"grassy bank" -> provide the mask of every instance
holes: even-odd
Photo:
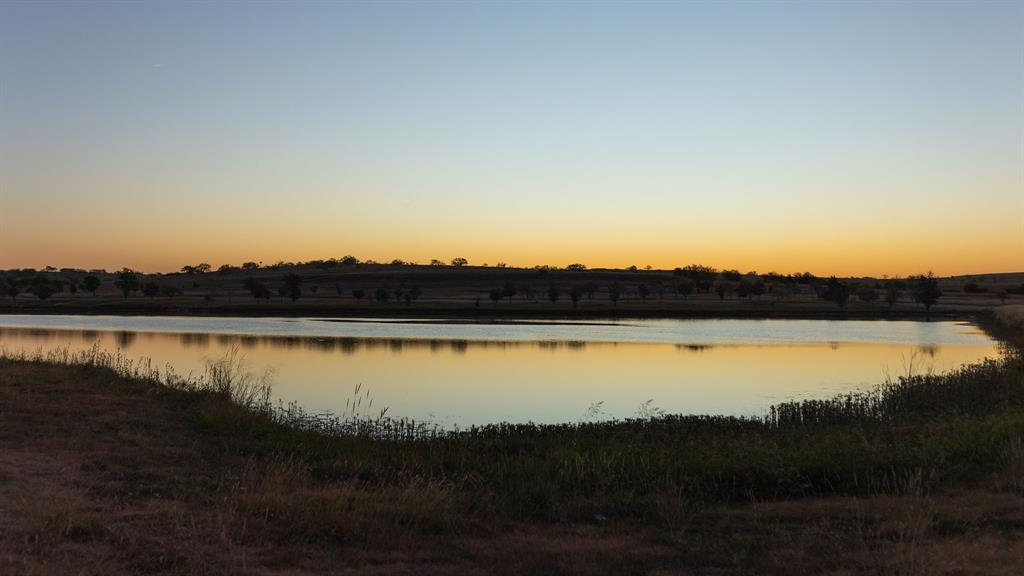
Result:
[[[117,540],[124,513],[155,515],[158,524],[192,544],[140,571],[195,572],[212,561],[228,572],[321,571],[475,573],[802,573],[832,570],[838,573],[938,573],[954,568],[969,573],[1012,573],[1024,544],[1024,370],[1020,331],[1005,320],[984,318],[985,328],[1008,344],[1003,357],[937,375],[911,375],[881,384],[874,392],[775,406],[762,418],[655,415],[648,419],[550,426],[498,425],[459,431],[438,430],[380,415],[327,418],[269,405],[267,388],[229,359],[213,364],[203,377],[186,379],[103,353],[0,360],[4,453],[37,454],[40,441],[53,453],[65,453],[90,496],[39,514],[13,506],[13,532],[36,543],[20,548],[4,539],[5,562],[26,569],[63,561],[54,549],[99,549]],[[44,473],[5,457],[0,485],[13,503],[19,486],[45,482]],[[112,509],[90,512],[95,493],[113,500]],[[123,569],[127,561],[112,550],[108,568]],[[47,537],[61,546],[42,546]]]

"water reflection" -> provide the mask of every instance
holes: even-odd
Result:
[[[388,407],[391,414],[421,419],[428,417],[443,425],[512,421],[558,422],[578,419],[592,403],[602,402],[602,411],[613,417],[630,417],[650,398],[654,406],[671,413],[753,414],[782,399],[823,397],[876,384],[887,374],[944,370],[997,353],[992,340],[976,338],[965,343],[946,335],[933,342],[852,342],[838,338],[808,341],[690,343],[624,342],[578,339],[500,340],[267,334],[223,334],[191,331],[172,332],[24,327],[0,327],[0,348],[13,352],[66,347],[74,351],[95,346],[111,350],[120,349],[131,358],[148,357],[157,365],[170,365],[180,373],[200,373],[204,362],[237,348],[243,351],[253,371],[273,370],[275,397],[317,411],[340,411],[357,383],[372,391],[375,406]],[[940,329],[963,329],[954,325]]]

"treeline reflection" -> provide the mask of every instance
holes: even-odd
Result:
[[[464,353],[471,349],[492,350],[529,349],[579,351],[589,348],[600,348],[643,345],[671,346],[680,351],[700,353],[728,346],[774,347],[779,344],[743,344],[737,345],[625,343],[570,340],[545,340],[539,341],[358,337],[331,337],[152,332],[25,328],[0,328],[0,342],[25,340],[24,344],[51,344],[56,345],[76,339],[88,345],[108,340],[127,352],[139,340],[168,343],[175,340],[183,348],[207,349],[214,344],[221,348],[238,347],[242,349],[268,348],[282,350],[304,350],[353,354],[358,352],[387,350],[394,353],[425,349],[435,353],[445,351],[456,353]],[[941,350],[937,344],[923,344],[915,347],[919,353],[934,357]],[[821,343],[837,350],[843,343],[833,341]],[[808,346],[805,342],[794,346]]]

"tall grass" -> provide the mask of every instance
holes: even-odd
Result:
[[[395,417],[373,407],[367,390],[357,386],[344,414],[311,414],[295,404],[271,406],[269,378],[249,374],[237,354],[211,363],[200,377],[187,377],[96,348],[81,352],[58,350],[28,354],[0,353],[0,360],[42,362],[109,371],[116,376],[183,391],[199,400],[220,402],[221,409],[201,411],[204,424],[213,430],[222,429],[238,451],[287,453],[304,462],[311,474],[320,480],[341,479],[372,485],[407,485],[412,481],[452,487],[453,493],[469,495],[483,513],[500,509],[516,516],[589,519],[613,515],[660,518],[679,526],[696,503],[772,499],[836,493],[901,493],[910,481],[921,490],[985,475],[1017,461],[1024,432],[1024,361],[1019,346],[1008,347],[1001,356],[940,374],[908,375],[884,381],[871,391],[839,395],[829,399],[779,403],[759,417],[668,415],[649,409],[637,418],[544,425],[500,423],[457,430]]]

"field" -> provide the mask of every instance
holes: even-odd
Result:
[[[907,280],[863,278],[839,279],[850,293],[842,306],[820,297],[827,279],[769,274],[743,274],[718,271],[704,276],[667,270],[580,270],[366,264],[324,267],[320,264],[242,270],[234,266],[218,272],[139,275],[137,289],[124,296],[115,284],[115,273],[95,272],[99,285],[94,294],[79,286],[87,271],[8,271],[0,284],[17,285],[17,295],[0,300],[0,313],[151,314],[246,316],[523,317],[727,317],[856,318],[914,318],[927,316],[926,309],[915,301]],[[959,317],[1001,304],[1024,303],[1024,273],[939,278],[942,294],[930,313],[942,317]],[[285,283],[289,275],[295,278],[298,293],[293,301]],[[886,302],[890,285],[895,290],[893,303]],[[41,284],[45,290],[45,299],[36,295]],[[146,284],[152,284],[151,295],[143,295]]]
[[[883,383],[873,393],[837,397],[831,401],[780,404],[763,419],[659,416],[629,421],[555,426],[493,426],[456,433],[423,429],[388,419],[326,420],[266,405],[263,387],[227,361],[215,363],[202,379],[182,379],[96,351],[77,357],[58,352],[39,358],[6,358],[0,361],[0,524],[0,570],[4,573],[143,573],[578,574],[802,574],[1013,574],[1024,551],[1024,369],[1020,307],[1008,306],[981,322],[1007,345],[1004,357],[940,375],[913,376]]]

